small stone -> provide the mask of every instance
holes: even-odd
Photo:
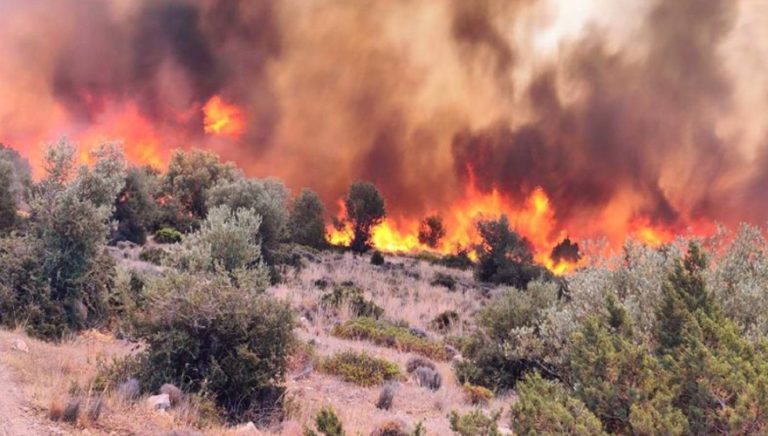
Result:
[[[168,394],[162,394],[158,395],[152,396],[147,399],[147,404],[151,410],[158,410],[165,411],[170,409],[171,405],[170,399]]]
[[[253,422],[249,422],[236,427],[235,432],[237,434],[241,434],[258,436],[262,434],[258,429]]]
[[[16,339],[11,347],[15,350],[25,353],[29,353],[30,351],[27,345],[24,341],[20,339]]]
[[[184,393],[178,388],[172,384],[164,384],[160,389],[160,394],[167,394],[170,400],[172,406],[178,405],[183,399]]]

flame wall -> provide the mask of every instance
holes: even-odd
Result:
[[[478,214],[509,213],[512,221],[544,253],[566,234],[578,239],[605,236],[615,243],[631,233],[650,241],[667,239],[677,231],[709,229],[715,220],[729,224],[744,220],[762,223],[768,216],[768,146],[765,115],[768,85],[768,3],[748,0],[559,0],[358,0],[186,0],[0,0],[0,139],[38,163],[42,143],[64,134],[87,145],[101,138],[122,138],[132,161],[162,165],[173,148],[204,147],[235,161],[251,175],[282,177],[292,188],[313,187],[333,207],[351,181],[360,177],[377,183],[387,200],[390,217],[382,233],[403,247],[413,243],[418,220],[430,212],[445,215],[450,244],[471,240],[471,221]]]

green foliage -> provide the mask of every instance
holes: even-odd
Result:
[[[378,385],[387,380],[394,379],[400,375],[400,371],[397,364],[378,358],[376,358],[364,352],[360,353],[353,351],[345,351],[322,361],[321,368],[324,372],[341,377],[344,381],[354,383],[365,387]]]
[[[289,192],[283,183],[275,179],[237,179],[235,180],[224,180],[215,185],[209,192],[208,207],[228,206],[232,211],[247,209],[252,210],[261,217],[261,225],[258,231],[261,237],[262,253],[266,262],[273,264],[273,254],[278,248],[279,244],[287,239],[288,223],[288,212]]]
[[[169,163],[163,182],[163,193],[177,202],[181,214],[189,214],[199,219],[203,219],[207,214],[208,207],[207,203],[209,191],[217,182],[234,180],[238,174],[232,163],[221,163],[218,156],[209,152],[198,150],[194,150],[189,152],[179,151],[174,152]]]
[[[377,305],[372,301],[365,299],[362,289],[348,285],[343,284],[339,285],[335,285],[333,289],[323,295],[320,299],[321,305],[326,308],[340,308],[344,305],[348,306],[351,312],[352,316],[379,319],[384,313],[384,309]]]
[[[181,242],[183,239],[182,233],[172,228],[164,227],[155,232],[154,237],[154,242],[161,244],[173,244]]]
[[[273,406],[283,390],[279,387],[286,370],[286,360],[293,338],[294,319],[289,307],[254,290],[234,288],[225,277],[195,275],[170,271],[163,276],[149,281],[146,289],[147,309],[137,317],[136,326],[137,336],[148,345],[142,357],[142,378],[144,386],[155,392],[163,383],[173,383],[189,392],[210,393],[217,403],[233,418],[257,419],[264,408]]]
[[[345,434],[342,424],[335,412],[329,405],[325,407],[321,408],[315,418],[315,424],[318,431],[325,436],[344,436]],[[305,429],[304,434],[307,436],[316,436],[315,432],[309,429]]]
[[[497,220],[480,221],[476,226],[483,242],[475,247],[478,259],[475,275],[479,281],[511,285],[523,290],[530,281],[539,278],[548,278],[552,275],[544,268],[534,263],[532,249],[528,240],[510,229],[507,217],[503,215]]]
[[[147,230],[157,221],[158,209],[155,199],[159,188],[159,181],[157,175],[151,168],[143,167],[132,167],[128,169],[123,188],[118,195],[115,201],[113,218],[118,224],[113,240],[118,241],[127,240],[141,245],[147,241]]]
[[[226,275],[236,286],[248,288],[264,288],[268,283],[268,272],[261,259],[261,247],[259,238],[260,218],[252,209],[239,209],[234,212],[227,206],[219,206],[211,209],[198,230],[185,238],[181,246],[169,260],[168,264],[181,270],[196,273],[216,274],[220,273]]]
[[[358,181],[351,184],[345,203],[347,217],[350,221],[353,228],[353,238],[350,249],[361,254],[371,248],[371,234],[372,228],[381,223],[386,215],[384,201],[376,186],[369,182]]]
[[[376,250],[372,255],[370,259],[370,263],[375,266],[380,266],[385,264],[385,259],[383,255],[380,251]]]
[[[455,366],[457,378],[462,382],[474,384],[497,390],[512,388],[525,372],[535,368],[544,371],[552,372],[543,352],[547,349],[537,328],[543,321],[548,312],[559,303],[557,287],[551,283],[532,282],[526,291],[519,291],[513,288],[506,289],[479,313],[476,320],[479,330],[461,350],[465,359]]]
[[[536,371],[527,375],[517,386],[518,400],[513,404],[510,412],[512,428],[516,434],[523,435],[601,435],[605,434],[600,421],[581,401],[569,395],[565,388],[559,383],[543,379]],[[651,432],[646,434],[661,434]]]
[[[432,248],[436,248],[446,233],[442,218],[436,214],[425,218],[420,224],[418,232],[418,239],[420,243]]]
[[[385,321],[365,317],[361,317],[349,321],[341,325],[337,325],[332,331],[333,335],[345,339],[366,340],[378,345],[394,348],[404,352],[413,352],[431,358],[441,360],[447,360],[449,356],[444,347],[440,344],[415,335],[407,328],[394,325]]]
[[[324,248],[327,244],[325,230],[325,207],[320,198],[313,190],[303,188],[299,196],[294,199],[289,216],[288,224],[290,239],[295,243],[319,249]]]
[[[500,411],[491,413],[491,416],[486,416],[481,410],[474,410],[466,414],[461,415],[454,411],[449,415],[450,427],[452,431],[461,436],[501,436],[497,423],[501,415]]]

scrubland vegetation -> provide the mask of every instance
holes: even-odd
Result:
[[[139,421],[148,434],[184,430],[223,435],[249,421],[268,433],[405,435],[590,434],[760,434],[768,432],[768,369],[765,342],[768,329],[768,245],[760,229],[745,225],[733,233],[723,230],[708,239],[681,239],[657,248],[629,241],[614,259],[585,259],[578,271],[558,278],[536,263],[529,244],[500,216],[477,223],[482,242],[449,256],[371,254],[371,231],[386,215],[386,204],[374,184],[354,182],[346,198],[347,220],[333,224],[352,229],[351,249],[329,246],[325,238],[326,212],[317,194],[306,188],[295,196],[277,179],[251,179],[208,152],[176,152],[166,170],[129,166],[117,144],[105,144],[94,150],[89,166],[77,166],[75,147],[63,140],[47,150],[44,177],[33,182],[28,164],[10,149],[0,148],[0,321],[6,328],[0,340],[24,338],[32,344],[29,354],[0,355],[3,364],[16,369],[41,413],[73,429],[89,428],[96,432],[129,431]],[[446,233],[439,215],[424,219],[418,239],[435,248]],[[168,420],[138,404],[158,391],[173,397]],[[557,249],[557,256],[579,259],[578,246],[569,240]]]

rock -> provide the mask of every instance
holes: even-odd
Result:
[[[150,396],[146,401],[150,409],[155,410],[162,410],[164,411],[170,409],[171,405],[171,402],[168,394],[159,394],[161,395]]]
[[[160,393],[168,395],[172,406],[176,406],[183,400],[184,394],[179,388],[172,384],[164,384],[160,389]]]
[[[303,436],[304,434],[303,430],[301,426],[298,422],[294,421],[286,421],[281,424],[281,435],[286,436]]]
[[[235,428],[235,434],[251,435],[258,436],[262,434],[258,429],[253,422],[249,422],[239,426]]]
[[[27,345],[24,341],[20,339],[16,339],[12,345],[12,349],[25,353],[29,353],[30,351]]]
[[[118,386],[117,392],[120,399],[131,402],[136,400],[139,396],[140,392],[140,385],[138,379],[132,378]]]

